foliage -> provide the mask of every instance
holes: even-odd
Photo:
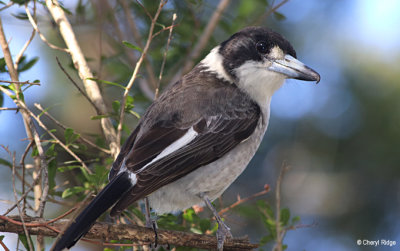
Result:
[[[155,25],[154,37],[143,68],[136,81],[122,108],[121,92],[126,91],[132,68],[143,53],[147,35],[151,22],[150,16],[154,16],[158,5],[157,1],[130,2],[122,1],[112,8],[100,12],[96,11],[101,3],[78,1],[76,8],[61,6],[70,15],[73,25],[79,26],[82,19],[96,26],[97,20],[102,20],[103,43],[112,48],[113,53],[98,52],[97,58],[90,59],[101,65],[100,71],[96,73],[94,78],[86,78],[100,84],[105,98],[110,104],[108,114],[98,114],[91,116],[92,121],[110,118],[116,131],[122,122],[122,143],[129,134],[144,108],[151,102],[151,95],[156,89],[156,78],[164,57],[165,46],[172,14],[177,12],[178,18],[177,25],[173,27],[173,38],[166,58],[167,62],[161,84],[162,88],[174,80],[185,64],[197,62],[205,53],[217,43],[242,27],[262,22],[266,19],[265,12],[274,7],[266,0],[236,2],[229,6],[218,24],[217,31],[202,48],[197,59],[189,59],[189,54],[207,25],[212,11],[216,6],[214,1],[173,1],[164,7]],[[41,182],[49,188],[47,198],[53,202],[64,201],[76,203],[83,200],[90,193],[98,193],[107,183],[108,169],[112,162],[112,156],[106,151],[99,150],[107,147],[106,140],[101,133],[84,134],[78,129],[60,125],[56,127],[50,123],[46,123],[49,129],[45,128],[40,134],[40,142],[29,144],[31,158],[46,163],[46,182]],[[168,214],[159,217],[158,224],[160,228],[179,230],[202,234],[215,234],[217,226],[211,219],[201,217],[191,208],[180,214]],[[259,214],[263,221],[269,234],[261,240],[261,245],[276,239],[276,226],[291,227],[299,219],[291,217],[288,209],[281,209],[282,218],[279,223],[272,220],[273,212],[266,202],[258,202]],[[9,97],[19,106],[26,106],[23,85],[16,83],[1,84],[2,89],[12,93]],[[24,54],[18,61],[18,73],[26,72],[37,67],[38,57],[29,57]],[[129,36],[133,31],[126,28],[130,24],[117,24],[115,20],[126,19],[129,12],[133,13],[135,21],[139,38]],[[145,220],[137,205],[132,205],[124,216],[141,221]],[[35,123],[41,123],[43,118],[50,119],[53,109],[47,107],[35,117],[30,114]],[[28,14],[19,10],[11,15],[28,24]],[[20,233],[19,239],[26,249],[30,249],[28,241],[31,237]],[[5,75],[9,71],[3,56],[0,60],[0,73]],[[11,1],[19,5],[32,4],[33,1],[17,0]],[[12,168],[13,164],[8,160],[0,159],[0,164]],[[22,164],[26,177],[33,176],[33,169],[29,170]],[[128,120],[121,121],[121,108],[129,115]],[[274,17],[279,20],[285,19],[283,15],[273,10]],[[0,105],[4,104],[4,90],[0,95]],[[39,84],[38,79],[31,83],[27,83],[28,87]],[[69,67],[73,74],[78,75],[76,67]],[[27,196],[26,200],[32,203],[33,197]],[[128,12],[124,12],[125,7],[122,3],[127,4]],[[143,80],[147,88],[137,82]],[[38,209],[33,209],[33,213],[38,214]],[[92,41],[84,41],[81,43],[92,43]],[[188,250],[186,247],[177,250]],[[44,155],[40,152],[43,147]],[[26,159],[23,155],[21,162]],[[79,106],[72,109],[79,110]]]

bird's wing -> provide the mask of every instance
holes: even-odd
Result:
[[[122,168],[135,174],[136,183],[119,201],[112,210],[111,215],[115,215],[119,213],[135,201],[148,195],[156,190],[221,157],[251,135],[254,131],[260,118],[260,107],[246,98],[240,97],[243,93],[233,96],[242,102],[237,105],[233,105],[231,100],[218,100],[222,103],[217,110],[203,114],[199,117],[195,115],[191,117],[187,115],[182,117],[189,117],[190,122],[177,119],[159,120],[138,137],[121,163]],[[192,110],[192,114],[201,114],[196,111],[195,105]],[[163,117],[173,118],[164,114],[169,110],[163,110]],[[202,107],[202,112],[208,108]],[[228,97],[218,97],[223,99]],[[174,109],[175,114],[178,109]]]

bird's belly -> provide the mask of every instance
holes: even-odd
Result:
[[[198,194],[205,193],[212,201],[219,197],[244,170],[256,152],[260,144],[266,129],[267,125],[265,118],[260,120],[255,132],[246,140],[241,143],[236,147],[220,159],[205,166],[200,167],[191,173],[174,182],[167,185],[161,188],[148,196],[152,208],[156,213],[161,214],[171,212],[175,212],[184,210],[194,205],[204,205]]]

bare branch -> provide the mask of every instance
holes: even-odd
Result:
[[[17,55],[14,63],[14,67],[17,69],[18,69],[18,65],[23,56],[24,53],[32,41],[36,33],[35,29],[33,29],[30,37],[26,42],[21,50]],[[34,0],[34,15],[36,19],[36,3]],[[25,7],[27,10],[27,3],[25,3]]]
[[[161,81],[165,65],[167,54],[172,37],[172,33],[174,25],[175,22],[177,17],[176,13],[174,13],[172,19],[172,23],[169,30],[169,34],[166,46],[163,57],[163,59],[161,67],[159,76],[155,93],[155,99],[157,99],[158,98]]]
[[[16,203],[19,214],[19,216],[21,220],[23,229],[28,241],[28,245],[31,251],[32,249],[33,251],[33,243],[31,243],[31,239],[28,231],[24,221],[23,213],[19,205],[19,203]],[[12,182],[14,195],[15,201],[18,201],[18,198],[16,190],[15,177],[15,153],[13,154],[12,155],[13,162],[12,167]]]
[[[100,114],[107,114],[107,109],[99,88],[96,82],[92,80],[94,77],[90,69],[78,43],[74,32],[63,10],[59,5],[58,0],[46,0],[46,5],[55,21],[59,27],[60,32],[67,46],[70,51],[71,57],[76,69],[78,70],[79,75],[83,82],[87,94],[100,112]],[[114,158],[116,157],[119,151],[119,140],[114,129],[110,118],[101,118],[101,125],[107,141],[110,147],[111,153]]]
[[[12,81],[4,80],[0,80],[0,82],[13,84],[28,85],[36,85],[40,86],[40,83],[36,83],[27,81],[20,82],[22,81]]]
[[[239,196],[237,201],[228,207],[225,208],[219,211],[218,214],[222,216],[225,213],[241,204],[258,197],[268,193],[270,190],[270,189],[269,185],[265,185],[264,188],[264,190],[254,194],[248,197],[241,199]]]
[[[15,111],[19,111],[19,108],[14,108],[4,107],[0,107],[0,110],[10,111],[15,110]]]
[[[96,105],[90,98],[86,92],[81,88],[80,87],[67,72],[63,66],[62,65],[57,56],[56,59],[58,65],[63,72],[72,83],[85,98],[86,98],[96,111],[96,112],[99,116],[101,113],[97,106]]]
[[[260,25],[265,19],[279,8],[288,2],[290,0],[283,0],[278,4],[274,6],[274,1],[271,5],[271,8],[266,12],[259,18],[258,18],[256,22],[254,22],[254,25]]]
[[[45,110],[44,110],[40,104],[36,103],[34,104],[37,109],[38,109],[44,114],[51,120],[55,123],[60,127],[65,130],[68,128],[60,122],[51,115]],[[92,142],[88,139],[81,135],[80,136],[78,140],[80,140],[97,149],[108,154],[112,153],[107,149],[102,148],[98,146],[94,143]]]
[[[140,57],[136,65],[131,78],[125,90],[121,104],[120,119],[117,130],[117,134],[118,144],[120,143],[121,133],[125,115],[125,106],[128,94],[129,94],[130,89],[131,89],[136,78],[140,67],[145,57],[150,46],[155,25],[159,15],[160,14],[163,7],[166,3],[168,1],[162,0],[160,0],[160,2],[157,11],[155,15],[152,19],[146,44]]]
[[[35,18],[33,18],[26,3],[25,8],[25,10],[29,20],[35,32],[36,31],[39,35],[39,36],[43,42],[47,44],[50,48],[68,53],[70,53],[70,51],[68,49],[59,47],[49,42],[46,38],[40,31],[36,23]]]
[[[283,238],[286,232],[285,229],[282,229],[281,222],[280,214],[281,208],[281,186],[285,173],[288,171],[289,167],[286,163],[287,162],[283,162],[277,182],[276,187],[276,220],[275,218],[276,224],[276,244],[273,249],[274,250],[281,251],[283,250],[282,245]]]
[[[221,0],[207,25],[199,39],[198,43],[197,43],[192,51],[189,55],[185,63],[182,71],[180,74],[188,72],[194,65],[195,64],[195,60],[199,57],[201,52],[206,46],[209,40],[219,21],[224,10],[226,9],[230,2],[230,0]]]
[[[131,12],[130,11],[129,5],[127,4],[126,0],[122,0],[118,1],[121,3],[124,13],[125,19],[127,21],[130,31],[132,32],[135,43],[141,48],[143,48],[143,44],[141,40],[142,38],[138,29],[135,22]],[[146,55],[144,59],[144,64],[148,79],[148,87],[150,87],[154,89],[156,86],[156,82],[154,70]]]

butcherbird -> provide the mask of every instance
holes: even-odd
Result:
[[[112,206],[110,216],[116,216],[137,200],[147,197],[151,208],[158,214],[181,211],[195,205],[206,205],[211,209],[218,223],[218,250],[222,250],[225,239],[232,236],[229,229],[218,215],[211,202],[220,196],[244,170],[257,150],[267,128],[270,114],[270,104],[273,93],[282,86],[286,78],[320,82],[320,75],[315,71],[296,59],[296,52],[288,41],[278,33],[264,27],[248,27],[236,33],[216,47],[188,73],[177,82],[166,89],[160,97],[154,101],[141,118],[136,128],[125,142],[109,173],[109,183],[80,214],[64,233],[55,246],[56,251],[72,247],[91,227],[99,216]]]

